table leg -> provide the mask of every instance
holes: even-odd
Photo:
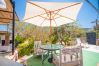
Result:
[[[53,63],[53,51],[50,51],[51,55],[49,56],[51,56],[48,60],[49,63]]]
[[[45,58],[43,53],[42,55],[42,65],[43,65],[45,60],[46,60],[49,55],[49,50],[46,57]]]

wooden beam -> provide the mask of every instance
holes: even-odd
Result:
[[[1,10],[0,11],[10,13],[14,13],[10,11]]]
[[[0,17],[0,19],[12,20],[14,19],[8,18],[4,18]]]

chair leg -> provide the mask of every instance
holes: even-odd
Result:
[[[43,61],[43,57],[44,55],[42,53],[42,66],[44,64]]]

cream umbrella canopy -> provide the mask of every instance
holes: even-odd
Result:
[[[65,24],[73,22],[75,22],[80,9],[82,5],[82,3],[78,2],[40,2],[32,1],[28,1],[26,5],[26,10],[25,15],[23,21],[24,19],[24,22],[30,23],[35,25],[44,27],[45,26],[50,26],[50,33],[52,29],[51,28],[51,27],[55,27]]]

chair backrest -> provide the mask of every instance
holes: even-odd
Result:
[[[76,38],[76,44],[77,46],[81,46],[82,42],[80,38]]]
[[[59,66],[65,66],[61,64],[64,63],[66,65],[67,64],[68,65],[75,66],[79,64],[81,60],[81,47],[75,47],[73,48],[64,48],[61,50],[60,59],[60,63],[61,65]]]
[[[42,44],[41,41],[34,41],[34,49],[39,49],[40,48]]]
[[[42,52],[41,47],[42,44],[41,41],[34,41],[34,54],[39,55],[41,55]]]
[[[34,41],[34,53],[37,53],[37,50],[40,49],[42,44],[41,41]]]
[[[76,43],[78,44],[82,43],[80,38],[76,38]]]

